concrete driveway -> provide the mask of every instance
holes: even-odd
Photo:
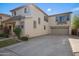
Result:
[[[72,52],[68,39],[69,37],[68,36],[64,36],[63,34],[63,36],[59,36],[47,35],[48,36],[43,36],[35,38],[33,38],[28,41],[27,41],[20,43],[10,46],[4,48],[0,50],[0,53],[3,53],[1,54],[0,55],[13,55],[17,56],[15,55],[20,56],[72,56],[73,55]]]

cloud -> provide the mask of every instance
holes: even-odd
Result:
[[[47,9],[48,13],[49,12],[53,10],[50,8]]]
[[[79,11],[79,7],[75,7],[77,8],[73,8],[72,11]]]

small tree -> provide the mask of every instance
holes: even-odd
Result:
[[[79,17],[78,16],[74,16],[74,17],[72,21],[72,28],[74,29],[78,29],[79,27]]]
[[[17,27],[14,29],[14,32],[18,38],[19,40],[20,38],[21,32],[21,28]]]

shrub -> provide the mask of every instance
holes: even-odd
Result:
[[[8,38],[10,33],[10,31],[8,27],[6,26],[2,28],[4,29],[2,31],[1,29],[0,37]]]
[[[21,32],[21,28],[17,27],[13,30],[14,32],[18,38],[19,40],[20,38]]]
[[[0,33],[0,37],[3,37],[5,35],[2,33]]]
[[[20,40],[27,41],[28,39],[28,37],[21,37]]]
[[[8,38],[10,36],[8,34],[4,33],[0,33],[0,37]]]
[[[72,21],[72,28],[74,29],[78,29],[79,27],[79,16],[74,16],[73,20]]]
[[[9,36],[9,34],[3,33],[3,37],[8,38]]]

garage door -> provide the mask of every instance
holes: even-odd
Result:
[[[52,30],[51,28],[51,33],[54,35],[68,35],[69,33],[69,32],[68,28],[53,28]]]

